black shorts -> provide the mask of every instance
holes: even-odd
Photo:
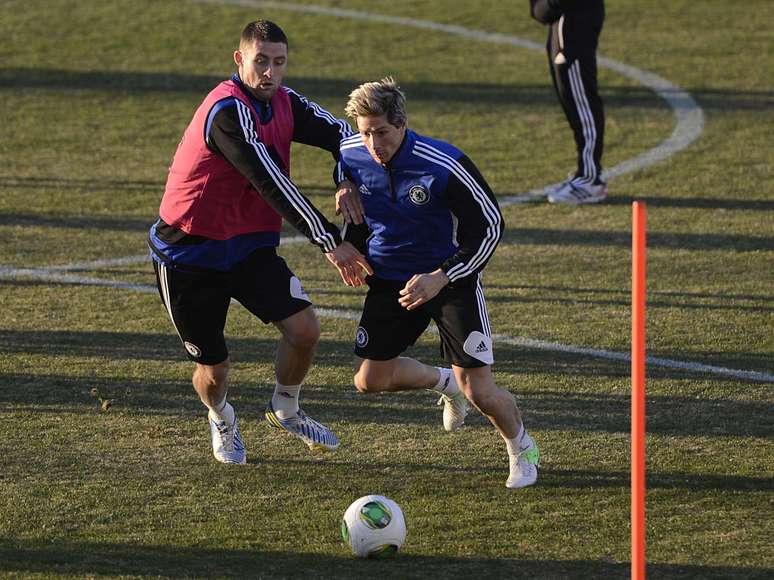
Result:
[[[201,364],[212,365],[222,362],[228,357],[224,334],[227,313],[232,298],[238,301],[249,311],[266,323],[280,321],[308,307],[311,303],[300,282],[274,248],[262,248],[255,251],[227,272],[172,268],[154,261],[158,289],[163,302],[190,359]]]
[[[400,355],[420,337],[432,319],[438,328],[441,339],[441,355],[447,362],[463,368],[480,367],[493,364],[493,351],[490,326],[480,278],[466,284],[451,285],[443,288],[435,298],[410,312],[399,304],[399,292],[406,283],[370,277],[368,281],[369,289],[365,299],[362,316],[356,333],[355,355],[361,358],[380,361],[392,359]]]

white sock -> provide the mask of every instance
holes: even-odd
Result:
[[[460,392],[454,373],[451,369],[438,367],[440,377],[437,384],[432,389],[448,396],[452,396]]]
[[[512,438],[508,438],[502,437],[505,441],[509,455],[514,456],[518,455],[522,450],[522,446],[521,442],[523,437],[526,433],[523,424],[522,424],[516,437]]]
[[[276,382],[275,390],[272,399],[272,406],[276,414],[279,419],[286,419],[297,414],[299,410],[299,406],[298,399],[301,385],[282,385]]]
[[[225,396],[221,402],[212,406],[208,406],[212,417],[217,421],[226,421],[228,424],[233,425],[235,418],[235,413],[233,408],[227,401]]]

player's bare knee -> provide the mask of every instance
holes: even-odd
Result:
[[[301,350],[311,350],[315,348],[320,338],[320,327],[316,320],[314,324],[305,325],[294,329],[292,333],[288,333],[285,338],[291,345],[293,348]]]
[[[227,380],[231,364],[228,358],[222,362],[212,365],[197,364],[196,369],[194,372],[194,381],[201,381],[209,385],[220,386],[224,384]]]
[[[377,373],[369,372],[362,369],[355,374],[353,382],[358,392],[363,393],[369,393],[380,392],[388,389],[391,383],[390,378]]]
[[[509,404],[513,397],[508,392],[496,387],[478,385],[465,394],[471,402],[476,408],[489,415],[497,409]]]
[[[368,386],[361,374],[359,372],[354,375],[353,379],[353,383],[357,391],[361,393],[365,393],[369,392],[368,390]]]
[[[373,388],[373,384],[369,384],[367,379],[363,373],[357,373],[353,379],[354,385],[357,391],[361,393],[365,393],[374,392]]]

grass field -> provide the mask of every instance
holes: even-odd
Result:
[[[351,350],[362,291],[345,288],[317,250],[307,244],[287,244],[282,251],[320,309],[323,337],[301,397],[305,411],[334,427],[344,444],[334,456],[319,458],[260,419],[273,385],[274,333],[235,305],[227,329],[234,366],[230,398],[239,413],[250,465],[234,470],[213,462],[204,413],[189,384],[192,370],[157,296],[144,239],[158,208],[171,156],[191,114],[209,89],[232,72],[230,55],[243,24],[260,16],[278,21],[291,38],[289,85],[341,116],[347,93],[359,83],[392,73],[407,91],[412,128],[459,145],[476,162],[502,201],[563,179],[573,164],[572,138],[550,87],[544,54],[537,50],[398,23],[291,8],[322,6],[437,22],[542,43],[544,30],[528,16],[527,2],[298,0],[292,5],[228,2],[5,0],[0,25],[0,420],[0,576],[25,578],[148,577],[627,578],[629,556],[629,364],[607,356],[628,351],[631,201],[644,200],[649,208],[649,355],[686,363],[688,368],[648,365],[648,573],[651,578],[774,578],[772,378],[774,365],[774,55],[771,50],[774,3],[752,0],[741,10],[725,1],[610,0],[599,55],[667,80],[689,94],[702,110],[703,126],[697,140],[668,158],[611,179],[608,203],[574,209],[541,203],[504,203],[507,232],[487,270],[488,304],[497,341],[495,377],[517,397],[544,459],[539,486],[519,491],[506,490],[507,465],[503,442],[479,414],[459,433],[445,434],[431,394],[358,395],[351,384]],[[633,78],[602,67],[600,81],[608,115],[605,163],[610,169],[660,145],[675,131],[675,113],[663,98]],[[405,549],[390,562],[355,561],[339,540],[338,521],[350,501],[369,493],[386,494],[402,504],[409,530]],[[298,146],[292,172],[301,189],[333,216],[329,154]],[[410,354],[440,365],[436,336],[427,334]]]

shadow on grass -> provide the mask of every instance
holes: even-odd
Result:
[[[125,376],[107,377],[91,376],[81,363],[78,367],[83,376],[70,376],[53,372],[30,374],[7,372],[1,378],[6,387],[0,391],[0,405],[25,413],[98,412],[98,399],[90,391],[96,388],[99,397],[113,401],[113,412],[152,414],[197,414],[202,408],[190,388],[190,368],[183,363],[161,377],[136,378],[137,370],[124,369]],[[770,419],[770,403],[766,401],[742,401],[714,398],[698,398],[679,396],[652,396],[647,398],[647,428],[649,433],[658,435],[719,437],[723,436],[770,437],[774,432]],[[435,425],[440,421],[433,397],[424,391],[393,394],[369,395],[357,393],[350,384],[319,385],[311,381],[305,385],[301,403],[312,416],[324,416],[326,421],[390,426]],[[620,394],[530,390],[515,394],[532,430],[541,431],[568,431],[627,434],[630,428],[630,398],[628,392]],[[273,388],[270,357],[257,379],[245,383],[235,379],[231,385],[231,398],[245,418],[261,420],[264,405]],[[467,422],[472,427],[487,428],[486,421],[475,412]],[[330,362],[319,356],[317,371]],[[343,377],[352,376],[345,369]],[[170,372],[179,376],[170,379]]]
[[[156,91],[196,94],[207,92],[227,77],[218,75],[186,74],[172,71],[152,72],[111,71],[80,71],[17,67],[0,70],[0,89],[38,89],[119,91],[131,94]],[[412,101],[445,102],[476,102],[497,105],[523,105],[534,107],[537,102],[555,106],[556,98],[548,80],[544,83],[509,85],[505,84],[475,83],[404,82],[403,87],[411,96]],[[768,111],[774,106],[774,91],[727,90],[702,88],[686,89],[705,109],[728,111],[735,110]],[[667,104],[647,87],[619,86],[607,83],[600,89],[607,108],[648,108],[667,109]],[[314,99],[341,99],[362,81],[355,79],[335,79],[315,77],[291,76],[289,82],[290,86]]]
[[[735,492],[756,491],[772,491],[771,479],[742,476],[678,472],[660,472],[647,474],[647,490],[664,489],[674,489],[694,491],[706,491],[710,490]],[[541,487],[565,487],[586,489],[600,487],[605,487],[630,489],[631,483],[631,473],[627,471],[614,472],[583,470],[556,470],[544,467],[541,471],[541,478],[539,483]]]
[[[664,196],[656,197],[639,195],[632,197],[621,195],[610,195],[604,203],[608,205],[621,205],[630,206],[633,200],[645,202],[650,207],[684,208],[699,209],[717,209],[763,211],[774,211],[774,201],[767,199],[706,198],[698,197],[678,197]]]
[[[399,456],[393,461],[375,461],[366,456],[360,461],[342,461],[333,456],[322,464],[318,461],[299,459],[275,459],[262,456],[257,467],[270,465],[291,471],[299,470],[299,477],[303,477],[302,472],[312,465],[333,469],[343,467],[352,472],[368,471],[373,473],[408,472],[426,472],[429,481],[455,474],[479,475],[492,474],[501,477],[505,468],[500,466],[494,467],[445,464],[434,462],[431,456],[423,463],[401,463]],[[770,478],[732,475],[660,471],[647,473],[647,490],[713,491],[750,492],[773,490]],[[557,469],[549,465],[542,465],[540,472],[539,488],[556,488],[592,490],[596,488],[619,488],[623,491],[631,489],[631,475],[629,471],[584,470],[572,469]]]
[[[113,179],[100,178],[96,179],[87,179],[55,177],[25,177],[3,176],[0,179],[0,187],[30,189],[38,191],[52,189],[56,190],[65,189],[72,189],[91,192],[100,191],[145,192],[163,192],[165,185],[165,181],[139,180]]]
[[[185,74],[170,72],[78,71],[71,71],[58,69],[7,68],[0,71],[0,89],[37,89],[61,91],[84,90],[118,92],[137,94],[152,92],[179,93],[203,96],[228,76]],[[424,81],[420,83],[402,83],[403,88],[410,94],[413,102],[424,102],[434,104],[449,102],[477,103],[481,104],[534,107],[541,105],[556,107],[557,101],[549,82],[535,85],[497,85],[482,83],[441,83]],[[314,100],[326,99],[342,102],[353,88],[363,82],[355,79],[336,79],[296,76],[288,77],[288,86]],[[617,92],[616,106],[667,108],[665,104],[652,93],[645,90],[634,93],[623,87]]]
[[[113,361],[168,361],[172,363],[186,361],[187,357],[178,337],[174,334],[137,333],[98,331],[23,331],[0,329],[0,352],[41,355],[63,355],[81,357],[96,357]],[[232,361],[237,364],[246,363],[271,363],[275,358],[279,334],[268,338],[241,338],[227,335],[226,339]],[[351,366],[353,359],[353,343],[340,341],[326,341],[320,348],[315,362],[316,366]],[[159,316],[164,316],[163,308],[159,302]],[[256,320],[255,327],[264,326]]]
[[[97,357],[113,360],[140,361],[144,360],[177,362],[187,360],[178,339],[173,334],[129,333],[98,331],[40,331],[0,329],[0,352],[27,354],[64,354],[82,357]],[[504,343],[497,346],[497,358],[494,370],[518,375],[543,374],[577,377],[579,384],[586,383],[591,378],[622,378],[628,376],[629,370],[627,361],[607,360],[586,355],[510,346]],[[237,364],[266,363],[275,359],[277,338],[236,337],[227,335],[227,343],[232,360]],[[697,362],[770,373],[770,361],[765,354],[721,352],[691,353],[702,358]],[[314,366],[326,368],[339,366],[349,369],[353,363],[353,341],[325,339],[319,344]],[[664,368],[653,365],[648,370],[649,376],[656,379],[679,379],[691,376],[711,377],[715,381],[729,381],[737,379],[678,369]],[[443,365],[436,337],[432,344],[418,344],[407,351],[407,355],[418,358],[428,364]],[[668,356],[653,351],[652,356]],[[353,331],[357,323],[350,321]]]
[[[39,227],[69,229],[93,229],[103,231],[132,231],[146,233],[157,217],[154,213],[145,218],[122,216],[74,215],[51,215],[14,212],[0,214],[0,227]],[[535,246],[617,247],[627,250],[631,248],[631,233],[627,231],[577,230],[537,228],[507,228],[502,239],[503,243]],[[740,234],[723,234],[709,233],[699,234],[650,232],[648,236],[648,246],[653,249],[708,250],[729,252],[744,251],[774,251],[774,237],[756,236]],[[298,235],[292,228],[284,227],[284,235],[294,237]],[[110,192],[111,183],[96,182],[104,184],[94,188]]]
[[[508,228],[504,234],[502,241],[506,243],[524,245],[548,245],[589,247],[605,246],[631,249],[631,233],[627,231],[587,230],[570,230],[539,228]],[[701,233],[703,234],[648,232],[648,248],[653,249],[710,250],[730,252],[731,251],[774,251],[774,237],[731,234]]]
[[[774,201],[762,197],[758,199],[718,198],[688,197],[661,196],[657,197],[637,195],[633,196],[626,196],[624,188],[613,185],[610,193],[603,205],[622,206],[629,207],[634,200],[644,202],[651,207],[703,209],[743,210],[752,211],[774,211]],[[496,192],[499,199],[514,196],[520,196],[524,193],[516,190],[509,192]],[[545,202],[545,198],[535,198],[529,204],[540,204]]]
[[[769,419],[771,406],[770,401],[743,401],[715,398],[699,398],[679,396],[649,396],[646,403],[647,433],[670,436],[730,436],[767,438],[774,435],[774,426]],[[623,394],[589,393],[576,394],[570,391],[530,391],[515,394],[519,405],[531,429],[549,431],[599,432],[628,434],[630,430],[630,395],[626,389]],[[357,393],[351,386],[344,386],[339,389],[322,389],[305,394],[305,405],[312,409],[317,407],[327,420],[390,425],[436,425],[439,419],[431,397],[423,391],[415,392],[372,394]],[[486,420],[474,411],[467,421],[468,425],[488,426]]]
[[[30,189],[36,191],[53,191],[70,190],[85,192],[154,192],[161,196],[165,186],[164,181],[136,180],[120,180],[100,178],[88,179],[80,179],[60,177],[26,177],[3,176],[0,180],[0,187],[16,189]],[[644,202],[651,207],[742,210],[757,211],[774,211],[774,201],[767,199],[708,198],[694,197],[654,197],[637,195],[636,200]],[[51,225],[63,227],[78,227],[82,221],[90,224],[88,216],[77,216],[76,221],[70,222],[66,216],[53,216],[49,217],[36,214],[15,214],[0,214],[0,225]],[[319,198],[328,199],[332,196],[330,188],[320,184],[298,184],[302,192],[307,196],[314,199]],[[621,195],[610,195],[605,203],[609,205],[622,205],[629,206],[634,198]],[[499,198],[523,194],[523,192],[497,192]],[[105,217],[91,217],[91,222]]]
[[[66,229],[97,229],[105,231],[126,231],[147,232],[156,218],[152,216],[146,218],[112,217],[89,215],[50,215],[15,213],[0,213],[0,226],[61,228]]]
[[[1,329],[0,334],[0,352],[51,355],[63,355],[83,357],[98,357],[119,360],[167,360],[172,361],[184,359],[182,347],[176,336],[164,334],[136,333],[118,333],[103,331],[21,331]],[[267,354],[265,342],[270,342],[251,338],[251,346],[263,355]]]
[[[122,575],[160,576],[172,578],[205,577],[258,578],[432,578],[517,578],[544,579],[573,578],[629,578],[629,563],[617,563],[600,560],[554,560],[432,557],[401,554],[388,562],[376,560],[357,560],[346,554],[343,545],[338,555],[268,551],[258,546],[248,549],[236,549],[148,545],[103,542],[31,541],[4,539],[0,541],[0,568],[7,572],[22,574],[67,574],[88,577],[99,575],[117,576]],[[648,575],[652,578],[735,578],[754,579],[771,577],[772,569],[746,567],[661,564],[649,564]]]
[[[630,370],[627,351],[610,352],[610,356],[621,356],[619,360],[586,354],[563,353],[549,348],[544,349],[510,346],[506,344],[496,343],[495,371],[511,373],[517,376],[535,374],[547,374],[574,378],[577,385],[586,387],[596,379],[628,378]],[[770,354],[766,352],[754,353],[747,351],[736,352],[730,351],[690,351],[685,353],[663,352],[650,349],[647,356],[672,360],[679,359],[684,363],[718,366],[724,368],[772,374],[773,372]],[[715,382],[733,382],[744,380],[728,375],[659,365],[649,361],[647,371],[648,378],[682,380],[692,377]]]
[[[611,294],[630,298],[629,289],[594,288],[566,286],[518,284],[514,285],[491,283],[485,283],[485,289],[499,289],[512,291],[521,289],[534,290],[540,293],[551,292],[564,292],[578,294]],[[657,298],[666,297],[671,297],[687,299],[708,299],[774,302],[774,294],[745,294],[667,291],[660,291],[649,289],[648,296]]]

